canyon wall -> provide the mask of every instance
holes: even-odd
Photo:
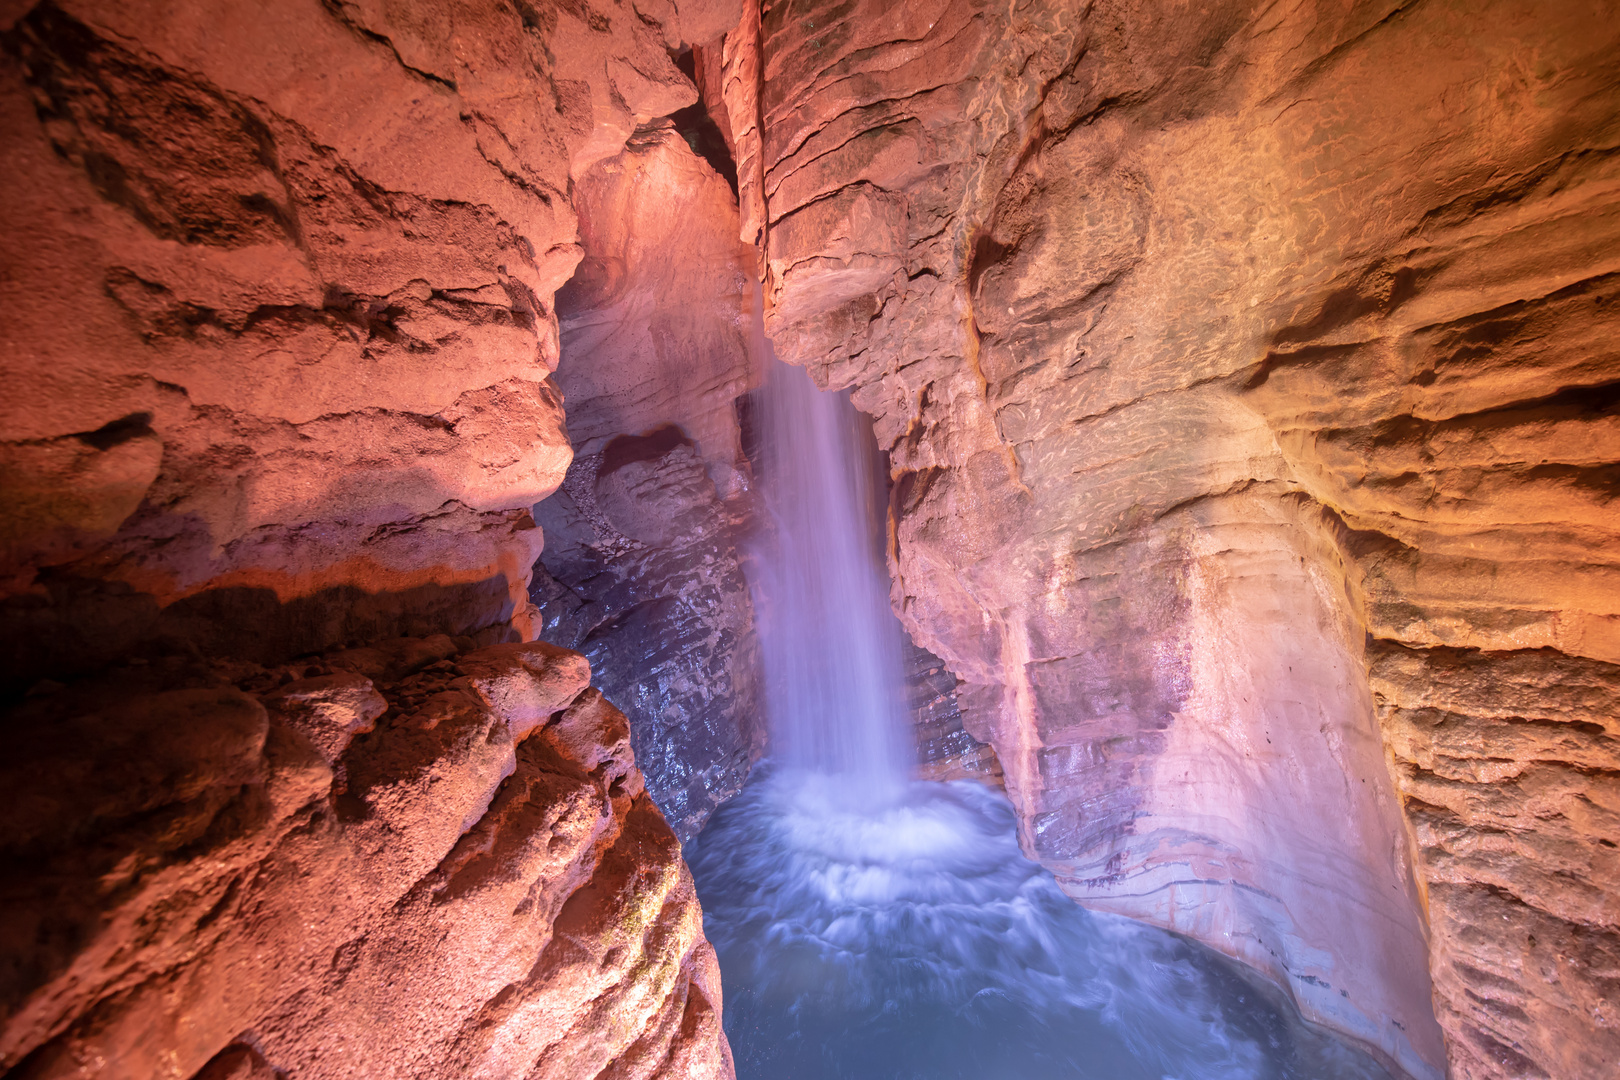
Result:
[[[1606,1076],[1620,1059],[1620,608],[1616,524],[1620,26],[1601,1],[1180,3],[946,0],[749,2],[14,0],[0,5],[0,291],[7,391],[0,410],[0,692],[4,697],[0,1072],[21,1076],[729,1076],[716,975],[678,848],[760,753],[744,544],[749,476],[735,400],[751,386],[746,336],[756,242],[765,262],[767,327],[780,353],[870,411],[893,468],[890,554],[928,770],[1003,777],[1025,844],[1079,900],[1188,933],[1268,973],[1305,1011],[1416,1078]],[[526,642],[544,631],[594,658],[607,705],[581,655]]]
[[[757,382],[749,345],[757,255],[739,242],[736,197],[725,178],[689,145],[713,138],[720,167],[727,165],[723,140],[696,105],[680,116],[702,126],[683,128],[670,121],[640,130],[621,153],[594,164],[574,185],[584,259],[557,299],[562,359],[555,378],[564,392],[575,456],[561,489],[533,510],[548,540],[531,589],[545,639],[582,650],[600,674],[599,685],[629,714],[636,751],[651,793],[683,841],[695,835],[714,808],[739,791],[764,747],[765,732],[758,693],[759,658],[744,557],[746,533],[755,521],[736,402]]]
[[[468,649],[444,636],[396,639],[268,669],[244,662],[167,661],[121,667],[30,700],[11,717],[19,730],[0,776],[5,861],[0,1066],[8,1077],[217,1078],[235,1075],[313,1077],[728,1077],[732,1072],[720,1021],[719,972],[678,842],[646,795],[632,755],[625,718],[588,685],[591,670],[581,655],[536,642]]]
[[[574,185],[641,129],[698,101],[671,54],[718,36],[739,17],[734,3],[369,0],[259,4],[15,0],[0,6],[0,290],[7,389],[0,411],[0,674],[5,752],[0,1071],[16,1076],[730,1076],[715,971],[677,841],[640,785],[623,717],[591,690],[584,658],[538,645],[528,589],[542,540],[530,508],[561,484],[573,455],[564,424],[554,295],[581,259]]]
[[[958,695],[968,732],[994,746],[1029,850],[1080,900],[1188,933],[1271,974],[1313,1019],[1359,1040],[1414,1077],[1605,1076],[1620,1059],[1620,903],[1617,640],[1615,259],[1620,218],[1620,26],[1602,4],[1337,2],[1188,4],[797,1],[750,8],[726,40],[721,85],[737,147],[744,238],[764,237],[769,331],[780,353],[828,386],[854,386],[893,461],[893,598],[913,636],[965,681]]]
[[[388,634],[528,627],[527,575],[541,545],[528,509],[557,486],[571,457],[554,372],[559,354],[553,296],[580,261],[570,185],[597,160],[617,154],[637,126],[693,103],[697,93],[666,53],[689,33],[711,36],[734,11],[662,7],[663,26],[627,6],[302,1],[265,8],[227,4],[9,4],[5,20],[6,340],[11,381],[4,409],[6,630],[23,648],[8,660],[11,680],[71,669],[156,639],[191,640],[267,659]]]

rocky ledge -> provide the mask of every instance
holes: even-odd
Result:
[[[0,815],[10,824],[0,849],[0,1015],[0,1071],[9,1077],[200,1078],[297,1077],[666,1078],[731,1077],[730,1054],[720,1026],[720,976],[678,842],[645,792],[623,715],[593,689],[584,657],[540,642],[483,647],[439,635],[398,639],[278,667],[174,658],[130,665],[69,687],[43,682],[9,718],[11,748],[0,771]]]

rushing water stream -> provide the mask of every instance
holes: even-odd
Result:
[[[863,459],[860,418],[844,395],[818,393],[802,371],[772,362],[761,413],[762,480],[775,534],[761,555],[757,594],[773,754],[742,795],[721,808],[687,852],[723,972],[726,1024],[741,1080],[995,1080],[1271,1078],[1371,1080],[1388,1076],[1372,1060],[1305,1025],[1292,1009],[1214,952],[1169,933],[1081,908],[1017,848],[1012,810],[1002,795],[978,784],[910,782],[902,736],[900,642],[869,520],[871,461]]]

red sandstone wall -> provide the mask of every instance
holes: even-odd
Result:
[[[1023,4],[1010,8],[968,0],[834,5],[806,0],[746,14],[727,44],[727,98],[741,162],[754,161],[777,349],[872,412],[895,467],[896,601],[909,627],[968,683],[961,696],[968,729],[995,745],[1031,851],[1081,900],[1188,932],[1271,973],[1312,1017],[1364,1040],[1418,1076],[1604,1076],[1620,1057],[1613,1011],[1620,885],[1616,733],[1617,524],[1611,482],[1620,447],[1614,412],[1615,137],[1620,131],[1619,25],[1602,5],[1545,3]]]
[[[298,1],[279,5],[78,3],[8,6],[4,27],[5,325],[9,383],[0,424],[7,632],[27,644],[12,660],[11,678],[72,668],[158,637],[208,642],[268,659],[390,633],[458,632],[527,624],[526,577],[541,544],[526,511],[560,482],[570,456],[556,384],[557,332],[552,296],[580,260],[570,186],[595,161],[617,152],[635,126],[697,99],[665,50],[720,23],[702,4],[640,15],[628,6]]]
[[[738,17],[735,3],[229,2],[65,2],[0,4],[0,329],[7,389],[0,397],[0,686],[7,749],[0,786],[0,1072],[17,1077],[706,1077],[730,1076],[715,966],[676,841],[641,787],[622,716],[591,690],[583,658],[539,645],[490,644],[535,634],[526,588],[542,539],[529,508],[559,485],[572,455],[564,424],[553,295],[579,262],[573,185],[643,124],[697,100],[668,51],[716,37]]]
[[[180,660],[124,667],[33,698],[8,718],[21,730],[0,774],[5,882],[0,888],[0,1068],[10,1078],[218,1079],[241,1067],[288,1077],[717,1078],[733,1074],[720,1022],[719,972],[677,841],[645,793],[622,715],[587,686],[591,673],[582,656],[536,642],[470,649],[444,636],[387,641],[277,668]]]

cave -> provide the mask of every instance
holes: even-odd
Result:
[[[12,0],[0,5],[0,329],[9,392],[0,400],[0,1080],[507,1080],[1254,1077],[1303,1080],[1595,1080],[1620,1074],[1620,22],[1606,2],[988,0]]]

